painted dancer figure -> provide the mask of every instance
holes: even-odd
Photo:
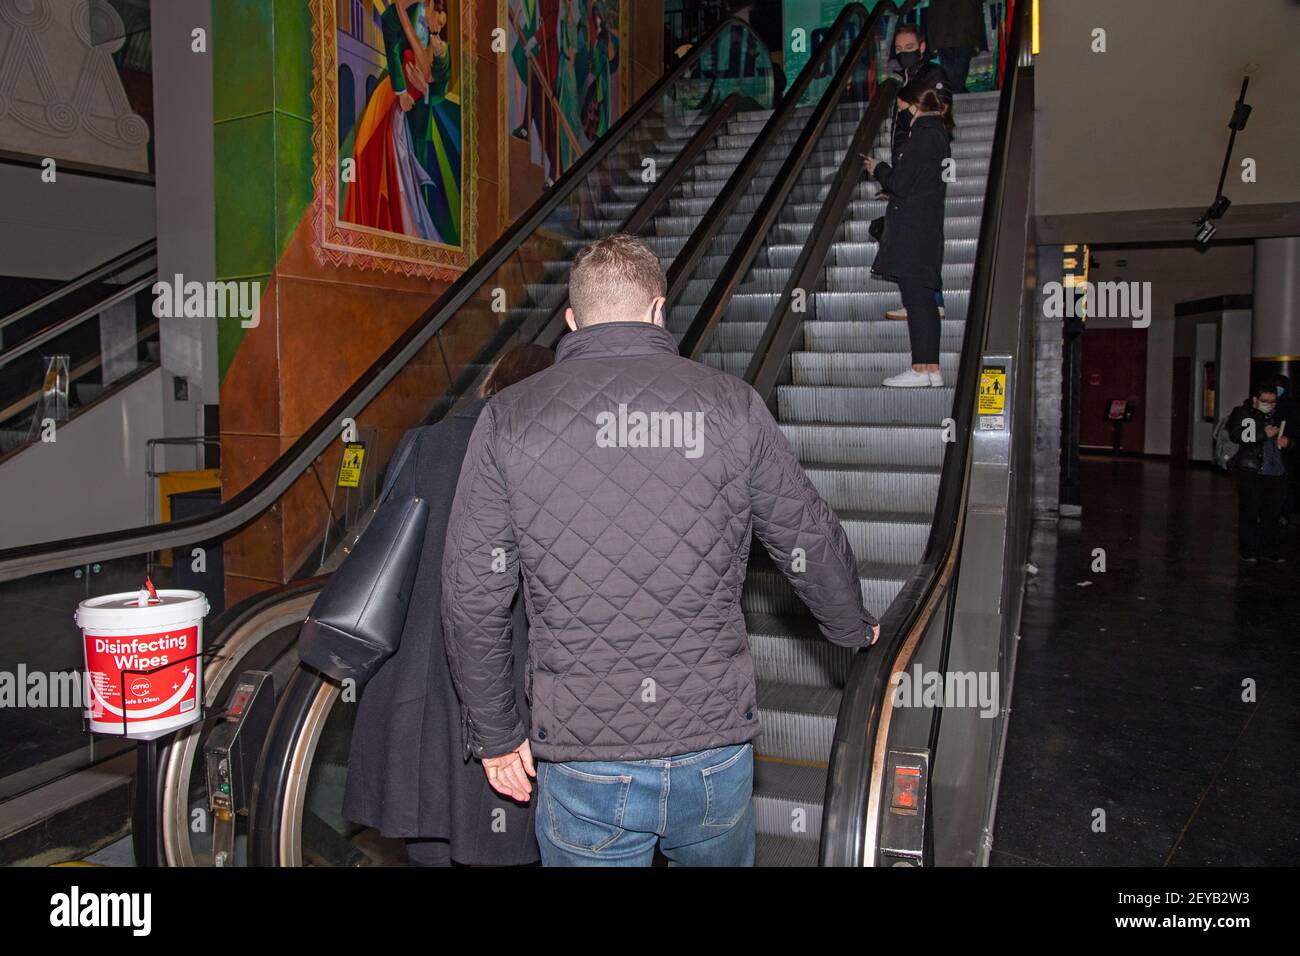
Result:
[[[460,245],[460,189],[461,167],[460,106],[446,98],[452,75],[452,47],[446,36],[449,0],[423,0],[409,5],[393,4],[380,17],[389,69],[372,95],[357,127],[350,151],[355,162],[355,182],[347,184],[340,219],[355,224],[452,245]]]

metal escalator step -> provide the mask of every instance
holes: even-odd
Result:
[[[807,476],[827,503],[838,512],[867,506],[876,510],[932,514],[937,498],[940,476],[939,468],[884,466],[853,466],[805,462],[801,462]]]
[[[839,425],[884,424],[940,427],[951,414],[953,391],[952,387],[890,388],[877,383],[860,386],[832,384],[800,384],[777,386],[778,420],[783,423],[812,422]],[[893,368],[869,372],[862,377],[877,380],[887,374],[896,374],[909,366],[905,360],[893,364]],[[814,353],[814,359],[833,359],[841,356]],[[795,368],[796,381],[800,381],[798,364]],[[955,357],[948,363],[955,368]]]
[[[861,320],[807,320],[802,325],[805,353],[908,353],[911,347],[906,322],[885,320],[882,313],[886,306],[882,303],[878,312],[869,319],[865,317]],[[964,319],[948,318],[941,321],[941,351],[958,351],[962,345],[965,327]],[[948,315],[953,316],[952,304],[946,301]]]
[[[896,284],[883,279],[873,277],[869,268],[830,266],[825,270],[827,291],[836,292],[849,292],[883,290],[887,287],[897,290]],[[973,278],[973,263],[963,263],[949,264],[945,263],[941,270],[941,278],[944,288],[968,288]]]
[[[786,760],[826,764],[829,760],[833,733],[842,693],[839,689],[780,683],[759,682],[757,697],[761,733],[754,741],[756,754]]]
[[[987,185],[985,177],[962,177],[947,185],[945,198],[971,197],[982,200],[985,194]],[[873,180],[859,183],[853,195],[854,201],[868,201],[876,198],[880,191],[880,184]],[[815,202],[824,201],[825,187],[819,193],[812,194],[796,192],[798,202]]]
[[[740,378],[743,378],[752,357],[752,351],[732,352],[722,352],[708,351],[701,354],[698,360],[702,364]]]
[[[810,616],[788,616],[754,613],[744,615],[756,674],[760,681],[772,681],[818,687],[843,687],[853,651],[833,644],[824,638],[815,619]]]
[[[895,351],[833,353],[821,351],[800,351],[792,354],[793,384],[797,386],[875,389],[881,387],[884,379],[909,367],[910,359],[905,342],[900,342],[901,348]],[[960,354],[955,350],[940,353],[940,368],[949,386],[955,380]],[[864,402],[885,402],[884,408],[911,408],[912,402],[906,402],[901,406],[894,404],[902,399],[849,395],[845,397],[850,409]],[[816,397],[808,400],[810,408],[826,407],[826,403],[837,399]],[[865,421],[884,420],[906,422],[915,420],[911,418],[878,419],[872,416]],[[923,393],[926,389],[887,389],[891,392],[900,391]],[[920,399],[923,409],[931,409],[930,399]],[[841,421],[839,416],[825,420]]]
[[[874,564],[913,565],[921,561],[932,523],[932,514],[879,512],[844,510],[837,514],[847,535],[854,554],[858,560]]]
[[[766,320],[749,321],[732,319],[728,315],[724,315],[724,320],[719,323],[708,343],[708,350],[722,352],[743,352],[752,355],[767,325]],[[774,306],[778,297],[774,295],[770,297]]]
[[[754,799],[756,833],[807,841],[815,848],[820,834],[827,773],[824,768],[792,764],[758,758],[754,762]]]
[[[779,427],[801,461],[817,461],[839,464],[866,465],[889,465],[935,467],[941,466],[946,445],[940,425],[857,425],[826,423],[794,423],[780,422]]]
[[[809,614],[808,610],[786,578],[769,562],[756,561],[752,558],[742,594],[742,608],[745,612],[781,616],[796,616]],[[893,600],[913,570],[914,565],[883,565],[859,561],[858,566],[859,579],[866,608],[878,618]]]
[[[870,239],[846,241],[842,239],[832,243],[827,262],[829,266],[852,267],[869,267],[874,260],[878,249],[878,242]],[[768,267],[792,268],[801,253],[806,236],[796,242],[790,241],[779,235],[773,234],[759,256]],[[975,262],[975,238],[962,238],[947,236],[944,245],[943,262],[953,264]],[[789,223],[789,227],[805,225],[801,223]]]
[[[756,834],[755,867],[816,867],[819,863],[819,840],[815,838],[797,838],[760,833]]]
[[[884,312],[901,307],[901,299],[896,286],[891,288],[883,284],[870,291],[851,290],[818,292],[814,294],[812,314],[814,318],[805,322],[805,327],[813,321],[830,322],[889,322],[905,328],[905,323],[886,319]],[[946,315],[943,322],[964,321],[969,303],[969,288],[948,286],[943,294]]]

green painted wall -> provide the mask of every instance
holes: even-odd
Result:
[[[214,76],[214,120],[216,271],[218,280],[257,280],[264,288],[312,199],[311,14],[307,0],[213,0],[212,52]],[[218,334],[219,374],[223,380],[245,333],[237,319],[221,321]]]

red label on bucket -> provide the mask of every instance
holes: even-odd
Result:
[[[114,725],[111,732],[122,733],[124,717],[126,733],[185,725],[198,709],[198,626],[191,626],[178,630],[146,635],[102,635],[87,631],[84,636],[90,698],[87,714],[93,724]]]

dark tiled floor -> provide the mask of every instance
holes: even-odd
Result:
[[[1297,865],[1300,859],[1300,563],[1295,532],[1284,537],[1292,561],[1284,565],[1241,565],[1236,556],[1236,492],[1230,476],[1208,470],[1181,470],[1153,460],[1084,460],[1084,518],[1036,529],[1030,558],[1039,568],[1026,599],[992,856],[993,865]],[[1105,549],[1106,573],[1092,572],[1095,548]],[[1257,702],[1243,702],[1243,681],[1254,681]],[[1105,832],[1093,830],[1097,809],[1105,812]]]

